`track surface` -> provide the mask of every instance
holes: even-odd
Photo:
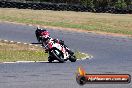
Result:
[[[79,86],[76,82],[75,77],[75,73],[77,70],[78,66],[83,66],[84,69],[89,73],[127,73],[131,75],[132,75],[132,39],[123,37],[115,37],[102,35],[87,33],[81,33],[65,31],[57,30],[47,29],[51,34],[51,36],[57,38],[65,40],[65,42],[68,46],[74,50],[79,50],[83,52],[93,54],[94,58],[90,60],[78,61],[75,63],[68,62],[66,63],[27,63],[7,64],[0,64],[0,88],[81,88],[79,87],[86,88],[132,88],[132,84],[90,84],[82,86]],[[37,42],[34,34],[35,28],[35,27],[5,23],[0,23],[0,38],[3,39],[11,40],[30,43]]]

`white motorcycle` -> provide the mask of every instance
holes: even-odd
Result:
[[[61,44],[55,41],[53,40],[55,39],[50,38],[49,39],[42,41],[42,45],[43,45],[45,49],[48,49],[49,57],[48,56],[48,61],[51,62],[55,60],[57,60],[61,63],[63,63],[68,60],[72,62],[75,62],[76,60],[76,58],[74,54],[68,47]]]

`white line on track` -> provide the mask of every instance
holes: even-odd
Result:
[[[49,61],[17,61],[15,62],[2,62],[0,63],[9,64],[22,63],[47,63]],[[81,60],[90,59],[94,57],[92,56],[86,56],[86,57],[81,59],[77,59],[77,61]],[[56,62],[55,60],[54,62]]]
[[[15,41],[10,41],[10,43],[13,43]]]
[[[19,44],[22,42],[17,42]]]
[[[29,43],[24,43],[25,45]]]
[[[3,40],[6,42],[8,42],[8,40]]]

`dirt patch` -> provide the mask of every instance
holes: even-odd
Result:
[[[32,24],[36,24],[43,25],[48,28],[57,29],[69,30],[81,32],[86,32],[102,34],[116,36],[132,36],[132,15],[130,14],[118,14],[100,13],[80,12],[66,11],[61,11],[43,10],[37,10],[21,9],[5,8],[1,8],[0,11],[0,20],[3,21],[8,21],[21,23]],[[48,26],[45,26],[46,25]]]

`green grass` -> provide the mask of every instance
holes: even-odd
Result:
[[[44,53],[42,49],[41,48],[36,46],[32,46],[21,44],[12,43],[8,42],[0,41],[0,62],[5,62],[20,61],[43,61],[47,60],[48,54]]]
[[[12,43],[8,42],[0,41],[0,62],[7,62],[22,61],[47,61],[48,55],[49,54],[44,53],[44,51],[41,47],[33,46],[32,46],[21,44]],[[76,52],[75,54],[78,60],[79,59],[86,57],[86,55],[79,52]]]
[[[47,55],[43,52],[39,51],[35,51],[21,50],[17,50],[11,51],[13,50],[6,50],[8,51],[4,50],[6,51],[0,51],[0,62],[4,62],[17,61],[46,61],[47,59]]]
[[[114,33],[123,34],[132,35],[132,15],[128,14],[117,14],[101,13],[97,13],[81,12],[63,11],[58,11],[42,10],[38,10],[20,9],[10,9],[0,8],[0,21],[6,21],[22,23],[31,24],[36,24],[40,25],[57,27],[70,28],[74,28],[80,30],[78,29],[89,31],[96,31],[103,32]]]
[[[88,30],[86,29],[91,30],[97,29],[96,28],[96,26],[92,26],[88,25],[90,26],[86,25],[76,24],[71,24],[63,22],[47,22],[35,20],[29,19],[23,19],[25,18],[21,19],[23,18],[10,17],[0,16],[0,18],[2,21],[6,21],[15,22],[21,23],[34,24],[44,25],[53,26],[61,27],[68,28],[75,28],[84,29]]]
[[[77,51],[76,50],[75,55],[77,58],[77,59],[84,58],[87,56],[91,56],[91,55],[80,53],[82,52]]]

